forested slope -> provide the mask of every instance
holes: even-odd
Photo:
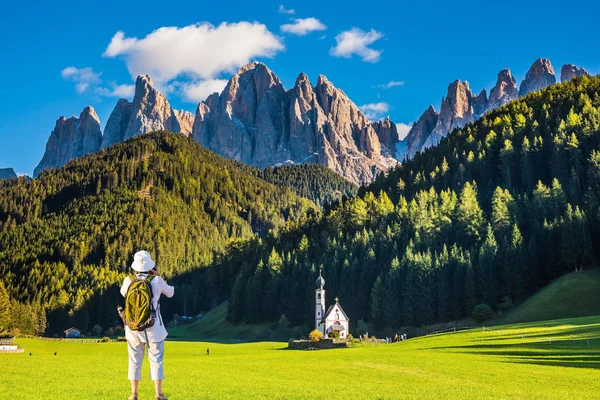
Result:
[[[143,248],[153,254],[162,274],[168,278],[212,264],[215,254],[221,253],[233,243],[275,230],[311,210],[317,210],[313,203],[294,194],[290,189],[277,187],[256,177],[256,170],[216,155],[185,136],[163,132],[141,136],[72,162],[60,169],[44,172],[35,180],[0,181],[0,298],[10,297],[9,307],[0,314],[0,330],[18,328],[26,332],[41,332],[43,309],[49,311],[50,332],[73,325],[85,332],[92,323],[101,323],[104,329],[117,317],[114,310],[118,298],[105,300],[101,295],[106,290],[114,290],[128,268],[134,252]]]
[[[567,272],[594,266],[600,247],[600,77],[583,77],[533,93],[486,114],[479,120],[453,132],[436,147],[418,155],[360,191],[359,197],[346,202],[323,217],[317,217],[302,226],[282,232],[275,240],[258,244],[249,250],[229,301],[229,320],[236,322],[276,321],[283,315],[293,323],[312,327],[314,286],[319,266],[323,267],[329,305],[337,295],[351,321],[368,320],[380,331],[401,326],[429,324],[469,316],[477,303],[486,303],[496,309],[505,309]]]
[[[319,204],[322,204],[338,200],[345,196],[350,197],[356,195],[358,189],[357,187],[329,168],[320,164],[300,164],[296,165],[288,165],[265,168],[259,171],[258,176],[267,181],[282,187],[288,187],[299,195],[312,200]]]

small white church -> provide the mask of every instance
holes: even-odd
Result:
[[[338,332],[340,338],[347,338],[349,334],[349,319],[339,303],[339,298],[334,299],[337,302],[326,310],[325,293],[324,286],[325,282],[320,271],[319,276],[316,282],[317,287],[316,292],[315,319],[315,323],[316,329],[320,331],[323,335],[323,337],[327,337],[332,332]]]

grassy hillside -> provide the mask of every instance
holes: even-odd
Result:
[[[295,333],[290,329],[278,329],[277,324],[272,323],[252,324],[232,324],[226,320],[227,314],[227,303],[223,303],[209,312],[201,319],[190,324],[181,325],[170,330],[169,334],[171,338],[179,340],[194,340],[224,342],[269,340],[280,340],[285,341]]]
[[[557,319],[587,316],[600,314],[600,270],[585,270],[567,274],[557,279],[534,295],[503,318],[498,321],[499,324],[504,324]]]
[[[600,316],[557,321],[496,327],[492,330],[481,330],[419,338],[388,345],[361,345],[348,349],[316,351],[300,351],[282,350],[286,344],[271,342],[228,344],[171,341],[166,343],[164,392],[172,399],[333,399],[489,399],[552,400],[597,398],[600,391]],[[126,343],[89,343],[24,339],[18,342],[26,351],[21,354],[0,355],[10,360],[0,370],[0,397],[10,399],[70,398],[104,399],[125,398],[128,394]],[[140,390],[140,398],[153,398],[152,385],[148,378],[148,365],[146,360]],[[56,379],[57,370],[63,379]],[[210,357],[204,354],[210,347]]]

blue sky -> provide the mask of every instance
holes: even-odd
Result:
[[[474,92],[493,87],[499,69],[510,67],[519,84],[534,59],[541,57],[550,58],[558,75],[561,64],[574,63],[595,74],[600,73],[598,6],[595,2],[578,1],[573,9],[567,9],[565,2],[543,1],[462,1],[380,2],[272,1],[255,2],[231,0],[212,2],[186,1],[145,3],[108,1],[85,3],[70,1],[3,5],[0,22],[2,32],[0,74],[0,167],[12,167],[18,172],[30,174],[41,158],[49,135],[58,117],[76,115],[88,104],[96,109],[103,127],[119,96],[129,94],[137,72],[150,72],[161,87],[174,107],[194,111],[204,93],[220,85],[245,61],[261,60],[278,75],[288,89],[300,72],[306,72],[314,85],[319,74],[325,75],[359,105],[385,103],[372,108],[374,113],[389,114],[395,123],[412,123],[431,102],[437,109],[450,81],[457,79],[468,80]],[[181,51],[173,51],[173,43],[181,47]]]

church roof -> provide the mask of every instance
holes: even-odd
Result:
[[[334,331],[343,331],[346,329],[340,324],[335,324],[331,326],[331,329]]]
[[[350,320],[347,315],[344,311],[342,307],[340,306],[339,302],[334,303],[336,304],[330,306],[327,310],[325,314],[324,319],[325,319],[328,317],[335,307],[337,307],[344,316],[348,322]]]

